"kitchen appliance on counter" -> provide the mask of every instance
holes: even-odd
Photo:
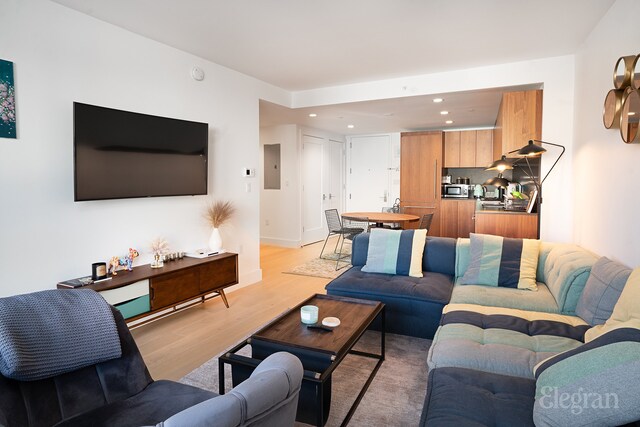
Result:
[[[444,175],[446,176],[442,176],[442,184],[452,184],[452,176],[450,175]]]
[[[442,198],[469,198],[469,185],[463,184],[443,184],[442,187]]]
[[[456,184],[462,184],[469,185],[470,183],[470,178],[466,177],[457,177],[456,180]]]
[[[503,201],[504,195],[504,188],[502,187],[493,186],[489,185],[484,187],[484,200],[494,200]]]
[[[477,184],[474,186],[473,195],[476,198],[482,198],[484,195],[484,188],[480,184]]]

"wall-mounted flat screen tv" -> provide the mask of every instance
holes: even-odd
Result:
[[[207,195],[208,124],[136,113],[74,102],[74,171],[75,201],[165,196],[196,195]]]

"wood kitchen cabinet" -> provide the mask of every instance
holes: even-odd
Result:
[[[454,131],[445,133],[444,154],[444,167],[449,168],[456,167],[487,167],[493,160],[493,130],[472,130],[470,131]]]
[[[505,155],[526,145],[529,140],[534,139],[541,140],[542,120],[542,90],[533,90],[529,91],[507,92],[503,94],[493,132],[493,160],[498,159],[504,154]]]
[[[430,236],[440,236],[440,220],[441,184],[443,152],[443,132],[413,132],[401,134],[400,177],[400,197],[402,210],[408,214],[422,215],[428,213],[433,213],[434,217],[429,232]],[[407,223],[407,227],[417,226],[418,222],[413,223]]]
[[[506,237],[536,239],[538,238],[538,214],[529,214],[525,212],[487,211],[478,210],[475,216],[475,232],[482,234],[491,234]]]
[[[440,236],[456,238],[461,237],[465,238],[469,237],[470,233],[475,232],[475,225],[474,218],[475,214],[476,200],[466,200],[444,199],[441,201],[440,232]]]

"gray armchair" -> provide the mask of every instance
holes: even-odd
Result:
[[[289,353],[277,353],[265,359],[248,379],[223,396],[191,386],[167,380],[154,381],[150,376],[136,345],[120,313],[108,304],[96,293],[88,290],[52,290],[0,299],[0,421],[0,426],[58,426],[136,426],[153,425],[170,427],[177,426],[244,426],[293,425],[303,371],[300,361]]]

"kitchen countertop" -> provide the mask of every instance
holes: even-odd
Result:
[[[499,209],[477,209],[475,214],[497,214],[518,215],[526,215],[535,216],[538,214],[536,213],[528,213],[525,211],[518,211]]]

